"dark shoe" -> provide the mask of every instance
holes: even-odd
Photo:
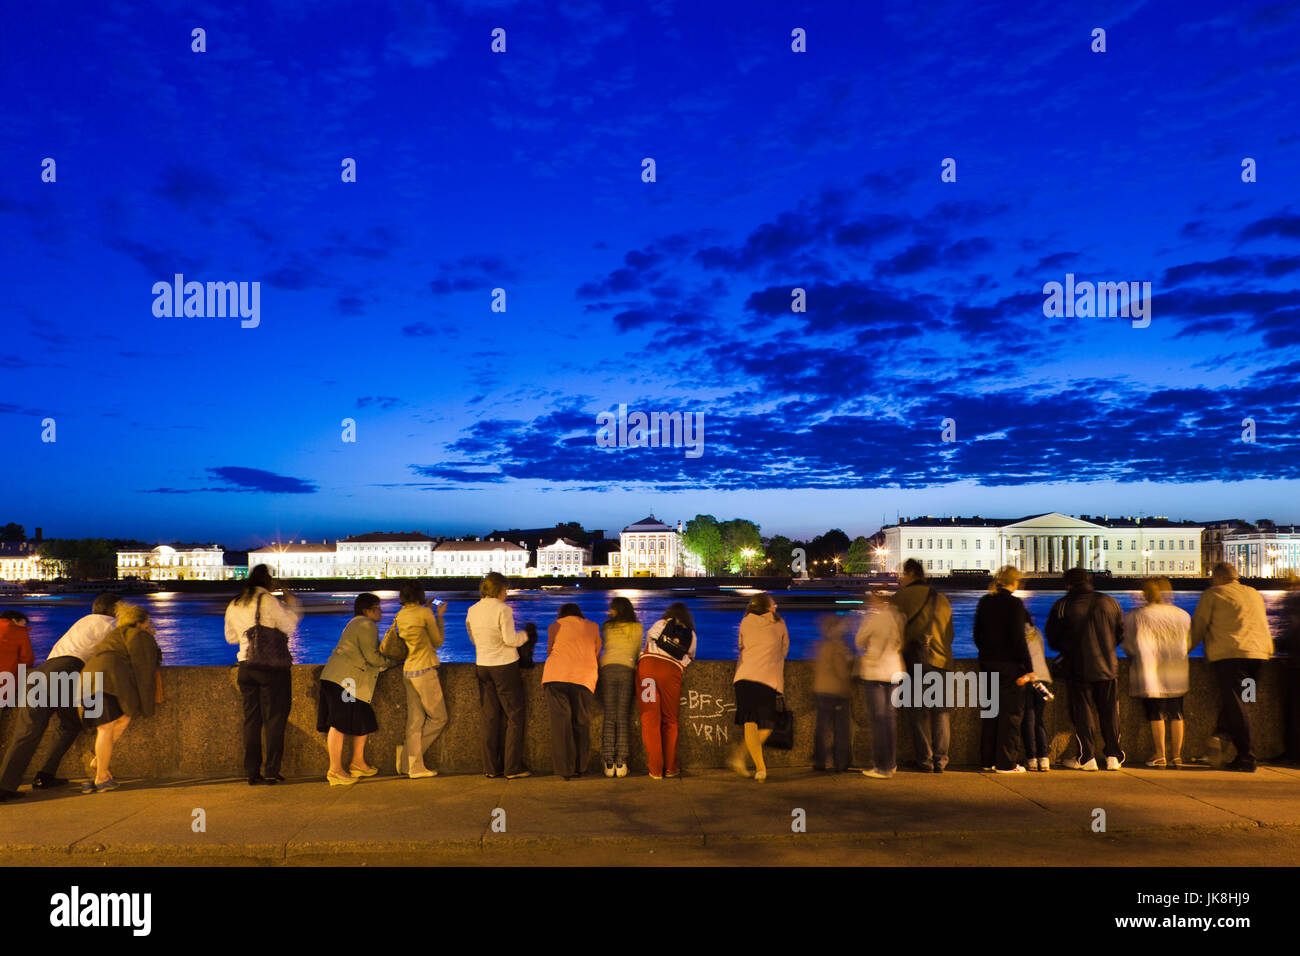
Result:
[[[944,773],[945,768],[941,766],[936,765],[933,769],[932,773],[940,774]]]
[[[822,773],[827,772],[827,767],[814,765],[811,769],[815,772],[820,772]]]
[[[500,778],[501,774],[493,772],[485,772],[484,776],[489,779],[493,779]]]
[[[278,775],[276,776],[267,776],[263,778],[262,783],[267,786],[276,785],[284,779]]]
[[[265,783],[265,779],[260,775],[253,775],[248,777],[248,782],[250,786],[258,785]]]
[[[27,795],[18,791],[0,790],[0,803],[25,797]]]
[[[1252,773],[1256,771],[1256,765],[1254,761],[1244,760],[1238,756],[1222,768],[1227,771],[1246,772]]]
[[[67,779],[58,777],[44,772],[38,772],[35,777],[33,784],[33,789],[51,789],[67,785],[69,781]]]

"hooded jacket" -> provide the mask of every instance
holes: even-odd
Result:
[[[1095,591],[1091,584],[1082,584],[1071,588],[1066,595],[1055,602],[1047,619],[1045,637],[1049,646],[1060,654],[1059,664],[1063,678],[1089,682],[1111,680],[1117,678],[1118,666],[1116,649],[1123,639],[1123,614],[1119,603],[1112,597]]]

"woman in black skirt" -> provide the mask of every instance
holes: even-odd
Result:
[[[379,673],[396,663],[379,653],[378,623],[383,614],[377,595],[366,593],[358,596],[354,603],[354,617],[345,628],[339,642],[321,673],[317,729],[326,734],[330,765],[326,777],[330,785],[352,785],[360,778],[376,775],[379,771],[367,763],[364,756],[366,737],[377,730],[378,726],[371,703]],[[342,760],[345,735],[355,738],[349,765],[345,769]]]
[[[764,781],[767,775],[762,746],[777,724],[777,696],[783,693],[783,669],[789,646],[788,630],[769,594],[758,594],[751,599],[739,629],[739,654],[733,683],[736,697],[736,725],[743,727],[743,738],[733,751],[728,762],[730,767],[743,776],[750,776],[746,755],[754,762],[753,780]]]

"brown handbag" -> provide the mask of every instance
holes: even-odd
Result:
[[[378,649],[381,655],[397,661],[405,660],[408,655],[408,648],[405,641],[400,638],[395,621],[381,642]]]

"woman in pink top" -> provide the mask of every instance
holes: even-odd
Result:
[[[541,680],[547,697],[551,728],[554,771],[566,780],[582,775],[590,755],[590,720],[597,678],[601,641],[599,629],[595,622],[586,619],[577,604],[565,603],[559,610],[557,618],[549,627],[546,659]]]
[[[777,612],[775,603],[769,594],[758,594],[751,599],[739,629],[739,654],[733,683],[736,697],[736,724],[743,727],[743,742],[735,748],[728,765],[742,776],[750,776],[745,756],[747,751],[755,766],[754,780],[766,780],[766,768],[761,747],[776,725],[776,698],[783,693],[783,674],[785,658],[789,648],[789,638],[786,625]]]

